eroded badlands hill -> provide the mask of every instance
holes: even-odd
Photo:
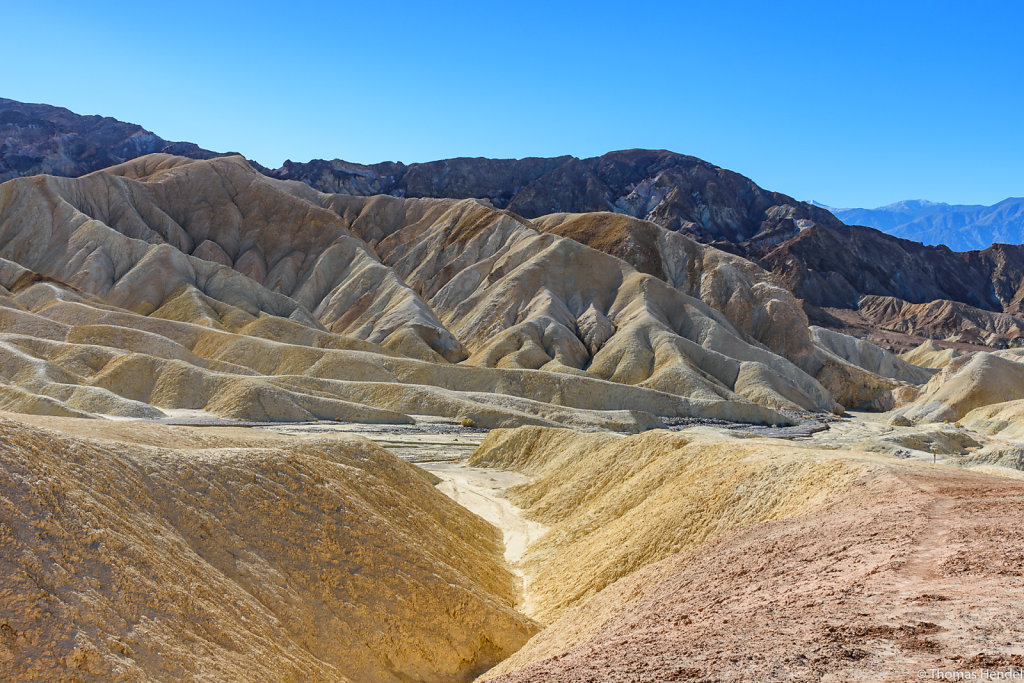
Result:
[[[514,611],[519,589],[503,562],[499,532],[437,491],[430,475],[358,437],[287,438],[256,431],[207,431],[134,424],[90,440],[2,419],[0,427],[0,676],[12,680],[69,680],[436,681],[469,680],[522,645],[537,626]],[[66,420],[55,425],[74,434],[82,427]]]
[[[41,176],[11,180],[0,187],[0,278],[3,311],[2,342],[3,402],[9,409],[66,414],[99,413],[151,417],[169,409],[200,409],[231,418],[406,421],[410,412],[454,416],[482,425],[561,424],[635,430],[658,424],[658,417],[703,416],[759,422],[786,422],[775,410],[834,410],[843,405],[883,404],[905,378],[879,365],[869,370],[814,341],[798,302],[767,273],[748,262],[649,223],[608,214],[558,215],[531,221],[473,200],[412,199],[319,194],[303,184],[268,179],[237,156],[198,161],[164,155],[151,155],[76,179]]]
[[[367,196],[382,194],[401,197],[477,198],[531,219],[558,212],[612,212],[646,220],[759,262],[782,277],[781,283],[803,300],[816,323],[868,337],[892,348],[905,348],[904,340],[891,345],[891,327],[869,315],[862,320],[866,327],[847,328],[819,307],[857,310],[861,297],[891,297],[913,305],[952,302],[963,308],[966,319],[984,318],[987,311],[1020,316],[1020,290],[1024,280],[1024,252],[1018,246],[996,245],[983,250],[959,253],[898,238],[867,227],[844,225],[827,210],[757,186],[749,179],[696,158],[661,150],[622,150],[587,159],[571,157],[511,159],[460,158],[410,164],[393,162],[365,165],[319,159],[306,163],[287,162],[276,171],[252,164],[271,177],[300,181],[322,192]],[[218,155],[187,143],[170,143],[136,125],[96,116],[80,116],[61,108],[0,99],[0,128],[5,142],[0,147],[0,180],[42,173],[77,176],[156,151],[203,159]],[[906,342],[914,346],[926,338],[946,339],[949,335],[928,321],[915,316]],[[983,343],[999,347],[1018,345],[1020,337],[999,329]]]
[[[917,338],[955,339],[1004,348],[1021,343],[1020,293],[1024,280],[1024,251],[1015,245],[996,245],[983,250],[960,253],[895,237],[870,228],[843,224],[821,208],[761,188],[747,178],[695,158],[659,150],[624,150],[589,159],[570,158],[509,160],[457,159],[407,166],[388,164],[361,166],[336,160],[284,165],[274,176],[301,180],[314,187],[353,194],[389,193],[404,196],[479,197],[531,218],[558,212],[607,211],[642,219],[755,260],[781,277],[781,283],[806,303],[819,324],[843,324],[816,310],[819,306],[864,311],[863,297],[892,297],[904,304],[954,305],[960,311],[937,324],[935,318],[907,317],[897,327],[869,312],[863,317],[867,330],[901,331]],[[972,322],[1000,315],[980,335],[974,338]]]
[[[1000,244],[982,250],[958,253],[941,246],[927,246],[862,226],[845,225],[824,209],[757,186],[750,179],[695,158],[660,150],[623,150],[588,159],[568,157],[517,160],[453,159],[409,166],[390,164],[363,166],[338,160],[286,165],[272,173],[277,177],[301,180],[319,189],[354,194],[386,193],[402,196],[479,197],[532,219],[555,212],[608,211],[646,220],[759,262],[780,276],[783,284],[812,307],[834,307],[857,310],[862,296],[893,297],[916,305],[944,301],[957,303],[968,318],[980,318],[990,311],[1019,317],[1024,271],[1024,251],[1019,246]],[[925,320],[909,319],[903,325],[916,337],[944,339],[965,330],[938,329]],[[1003,347],[1020,342],[1021,336],[1015,331],[999,328],[982,343]],[[873,328],[892,330],[884,321],[867,317]],[[828,323],[828,316],[819,316],[818,323]]]

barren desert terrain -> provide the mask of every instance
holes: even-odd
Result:
[[[1020,345],[1024,257],[1008,244],[961,254],[842,224],[834,215],[696,158],[659,150],[626,150],[592,158],[458,159],[418,164],[287,163],[279,169],[166,140],[119,122],[0,99],[4,162],[0,195],[0,679],[23,681],[436,681],[907,680],[956,674],[1024,676],[1024,351]]]

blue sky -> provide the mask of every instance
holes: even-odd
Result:
[[[697,156],[750,177],[764,187],[837,206],[874,206],[906,198],[985,204],[1024,194],[1024,2],[796,2],[502,3],[276,3],[254,2],[149,3],[8,2],[4,10],[6,63],[0,74],[0,97],[59,105],[139,123],[168,139],[192,141],[210,149],[237,151],[268,166],[320,157],[359,161],[421,161],[454,156],[590,156],[630,147],[664,148]]]

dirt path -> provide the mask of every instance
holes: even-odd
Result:
[[[925,519],[925,527],[916,540],[916,548],[911,551],[907,560],[895,574],[896,579],[906,581],[910,586],[919,585],[922,581],[935,579],[939,574],[938,570],[943,559],[950,553],[949,536],[951,527],[950,514],[955,504],[949,499],[934,491],[926,491],[935,497],[922,512]]]

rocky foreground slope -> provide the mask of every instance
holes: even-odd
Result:
[[[521,646],[538,627],[514,610],[519,589],[502,560],[501,537],[497,530],[437,492],[431,476],[363,439],[351,437],[291,439],[258,432],[215,432],[126,423],[97,431],[101,438],[84,438],[3,419],[0,430],[0,677],[10,680],[67,680],[438,681],[469,680]],[[67,420],[50,424],[72,434],[93,429]]]
[[[921,669],[1008,671],[1023,664],[1021,523],[1024,519],[1024,481],[862,452],[805,446],[787,441],[729,436],[709,428],[628,436],[534,427],[495,431],[486,437],[471,462],[529,476],[507,495],[547,532],[525,549],[525,594],[504,561],[500,532],[441,494],[433,477],[357,436],[282,436],[258,430],[171,427],[133,422],[36,417],[0,421],[0,597],[0,672],[18,680],[139,680],[233,678],[252,680],[469,680],[560,681],[751,677],[904,680]],[[1008,475],[997,463],[978,463],[983,469]]]
[[[741,679],[909,680],[921,669],[1011,671],[1023,665],[1021,520],[1024,513],[1024,482],[1014,479],[953,470],[850,451],[817,450],[769,440],[723,440],[721,436],[653,432],[626,438],[526,429],[491,434],[474,456],[474,462],[531,473],[536,481],[513,490],[511,497],[537,519],[552,524],[552,530],[526,553],[527,570],[546,628],[485,676],[487,680],[542,681]]]

